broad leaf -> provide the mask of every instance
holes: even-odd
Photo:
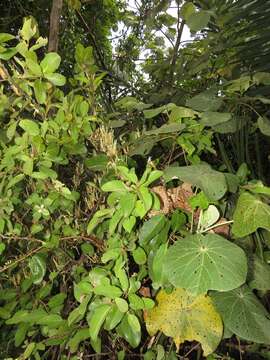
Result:
[[[184,288],[195,294],[205,293],[209,290],[227,291],[238,287],[244,283],[246,279],[247,269],[247,262],[245,254],[241,248],[220,236],[215,234],[208,234],[204,236],[200,234],[186,236],[185,240],[179,240],[169,248],[164,260],[164,272],[170,282],[176,287]]]
[[[166,124],[156,129],[145,132],[145,135],[155,135],[173,133],[178,133],[182,131],[185,127],[185,124],[177,123],[173,123],[169,124]]]
[[[264,291],[266,292],[266,291],[270,290],[270,266],[265,262],[256,256],[253,257],[252,262],[251,281],[249,282],[249,286],[253,289]]]
[[[39,104],[45,104],[47,95],[46,94],[46,84],[39,79],[36,79],[34,83],[34,90],[36,98]]]
[[[143,112],[146,119],[149,119],[154,117],[160,114],[161,113],[169,111],[175,107],[176,107],[176,105],[172,103],[170,103],[154,109],[152,109],[144,110]]]
[[[27,133],[32,136],[36,136],[39,135],[40,132],[38,124],[32,120],[26,119],[24,119],[19,122],[19,126]]]
[[[101,186],[102,191],[107,192],[120,192],[127,191],[127,189],[125,185],[122,181],[118,180],[112,180],[107,182]]]
[[[107,315],[110,310],[111,306],[108,304],[102,304],[95,307],[95,309],[88,315],[87,319],[89,326],[90,336],[93,341],[97,340],[98,334],[104,321],[105,321]]]
[[[259,117],[257,123],[258,121],[258,126],[262,134],[267,135],[265,136],[270,136],[270,120],[265,117]]]
[[[33,282],[35,284],[40,284],[44,277],[46,272],[46,263],[43,256],[38,254],[35,254],[34,256],[30,258],[29,263],[29,267],[31,271]]]
[[[201,123],[207,126],[213,126],[224,123],[230,120],[231,118],[231,113],[210,112],[204,112],[201,117]]]
[[[223,327],[220,316],[216,311],[209,296],[201,295],[195,297],[183,289],[179,288],[174,290],[171,294],[167,294],[165,291],[161,290],[156,297],[157,306],[145,313],[146,326],[149,333],[152,337],[157,331],[162,331],[165,335],[173,338],[177,348],[186,341],[197,341],[201,343],[205,357],[215,350],[222,338]]]
[[[258,197],[247,192],[245,192],[240,195],[237,204],[233,217],[234,222],[232,228],[233,234],[237,237],[244,237],[254,232],[259,228],[263,228],[270,231],[270,206],[265,203]]]
[[[206,229],[208,228],[217,222],[220,216],[218,209],[213,205],[209,205],[209,207],[204,211],[203,212],[201,218],[200,216],[200,220],[199,224],[201,229]]]
[[[72,353],[76,352],[80,343],[80,342],[84,341],[90,337],[89,330],[89,328],[82,328],[84,329],[79,329],[75,334],[69,341],[67,345],[69,346],[71,353]]]
[[[184,182],[186,182],[196,186],[203,190],[209,200],[215,201],[223,197],[227,190],[227,184],[225,176],[223,173],[213,170],[210,166],[203,164],[201,165],[195,165],[179,167],[169,167],[165,169],[164,174],[165,181],[167,182],[173,179],[177,178]]]
[[[246,340],[261,343],[270,344],[270,321],[269,319],[270,315],[250,289],[245,285],[240,288],[224,293],[213,293],[211,295],[218,310],[222,317],[226,327],[240,337]]]
[[[65,85],[66,81],[65,75],[64,77],[62,74],[55,73],[53,74],[47,74],[46,73],[45,78],[48,80],[52,83],[57,86],[61,86]]]
[[[210,19],[210,12],[203,10],[199,11],[201,12],[197,12],[187,18],[187,24],[192,32],[196,32],[206,27]]]
[[[145,245],[159,233],[165,225],[166,221],[166,219],[164,215],[156,215],[144,223],[139,233],[139,243],[143,246]]]
[[[217,111],[221,106],[223,102],[222,99],[217,97],[213,94],[209,92],[203,92],[199,94],[188,100],[187,99],[186,105],[189,107],[198,111]]]
[[[117,328],[117,332],[118,332],[120,336],[124,337],[129,344],[134,348],[135,348],[140,344],[141,338],[141,329],[136,328],[132,326],[131,321],[129,314],[125,314],[125,315],[120,324]]]
[[[61,58],[57,53],[51,52],[47,54],[46,54],[45,58],[41,61],[40,65],[44,74],[51,74],[57,70],[59,66],[61,61]]]

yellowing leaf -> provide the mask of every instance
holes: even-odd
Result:
[[[195,297],[183,289],[177,288],[170,295],[161,290],[156,297],[157,306],[145,313],[146,328],[150,335],[154,335],[158,331],[162,331],[165,335],[173,338],[177,348],[185,341],[197,341],[201,343],[204,354],[206,356],[214,351],[221,340],[223,331],[223,327],[220,315],[216,311],[210,297],[206,295],[200,295]]]

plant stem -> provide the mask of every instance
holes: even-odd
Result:
[[[234,173],[235,172],[234,170],[231,162],[227,155],[227,153],[225,149],[224,145],[220,138],[219,134],[216,134],[216,139],[217,137],[218,144],[222,159],[225,164],[227,169],[230,173]]]

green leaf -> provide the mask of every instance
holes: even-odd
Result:
[[[172,133],[176,133],[180,132],[185,128],[185,124],[177,123],[173,123],[171,124],[166,124],[156,129],[150,130],[145,132],[145,135],[149,136],[152,135],[156,135]]]
[[[64,77],[62,74],[54,73],[52,74],[45,74],[45,78],[55,85],[57,86],[61,86],[65,85],[66,81],[65,75]]]
[[[113,234],[115,231],[119,223],[123,217],[122,211],[121,208],[118,208],[114,213],[109,222],[109,234]]]
[[[117,169],[122,177],[126,180],[134,184],[137,184],[138,180],[136,173],[135,174],[135,168],[129,169],[125,166],[117,166]]]
[[[101,261],[104,263],[108,262],[108,261],[117,259],[121,254],[122,253],[122,249],[120,248],[113,248],[108,250],[104,253],[103,254],[101,258]]]
[[[52,329],[57,328],[61,325],[63,324],[63,320],[60,315],[56,314],[49,314],[47,315],[42,317],[36,321],[37,324],[47,326]]]
[[[31,355],[33,352],[35,348],[36,344],[32,342],[33,343],[29,343],[26,348],[23,354],[23,359],[28,359]]]
[[[243,127],[243,121],[242,123],[240,117],[233,116],[231,119],[223,123],[217,124],[219,125],[212,126],[212,128],[215,132],[223,134],[233,133],[237,131],[241,127]]]
[[[156,250],[158,251],[151,250],[148,257],[148,266],[149,276],[152,281],[152,285],[154,289],[157,289],[163,285],[166,280],[166,278],[164,270],[164,261],[167,251],[167,243],[160,245],[160,247]]]
[[[136,332],[140,332],[141,330],[140,322],[139,321],[136,315],[128,313],[127,315],[127,319],[129,324],[135,331]]]
[[[78,347],[81,342],[87,340],[89,337],[90,339],[89,328],[82,328],[84,329],[79,329],[75,334],[69,341],[68,344],[67,344],[70,349],[71,353],[73,353],[77,351]]]
[[[110,218],[112,215],[114,210],[112,209],[101,209],[96,212],[93,217],[88,224],[87,229],[87,233],[88,235],[92,233],[92,232],[98,224],[105,220],[103,219]]]
[[[141,247],[137,247],[132,253],[132,255],[136,264],[141,265],[145,264],[147,260],[147,258],[145,252]]]
[[[31,175],[33,171],[33,164],[34,166],[33,159],[29,157],[25,160],[23,167],[23,172],[27,175]]]
[[[145,304],[144,303],[143,298],[142,298],[137,295],[133,293],[129,294],[128,298],[130,305],[130,307],[134,310],[140,310],[144,309]]]
[[[139,196],[142,201],[143,201],[146,212],[147,212],[151,209],[153,200],[152,195],[148,189],[148,188],[144,186],[140,186],[139,191]]]
[[[261,181],[257,181],[256,183],[253,182],[248,184],[244,186],[243,187],[251,192],[255,194],[260,194],[270,196],[270,187],[264,186],[262,182]]]
[[[30,258],[29,263],[29,267],[32,275],[33,283],[36,284],[40,284],[42,281],[45,275],[46,271],[46,263],[43,256],[38,254],[35,254],[34,256]]]
[[[1,256],[4,251],[6,247],[4,243],[0,242],[0,254]]]
[[[216,97],[216,96],[209,92],[203,92],[187,100],[186,105],[189,107],[198,111],[217,111],[221,106],[223,102],[221,98]]]
[[[202,215],[199,222],[200,228],[202,230],[204,230],[208,228],[217,222],[220,216],[218,209],[213,205],[209,205],[209,207],[205,210],[202,213]]]
[[[265,117],[259,117],[257,121],[258,122],[258,126],[262,134],[267,135],[265,136],[270,136],[270,120],[264,116]]]
[[[247,260],[244,252],[241,248],[220,236],[215,234],[208,234],[204,236],[200,234],[186,236],[185,240],[179,240],[169,248],[164,260],[164,272],[170,282],[176,287],[184,288],[195,294],[205,293],[209,290],[227,291],[240,286],[245,282],[247,273]]]
[[[19,126],[28,134],[32,136],[36,136],[40,134],[40,132],[39,125],[35,122],[31,120],[27,119],[26,119],[19,121]]]
[[[169,117],[169,121],[170,123],[179,121],[180,120],[183,118],[189,117],[193,118],[195,116],[196,112],[193,110],[189,108],[185,107],[181,107],[177,106],[178,107],[173,108],[171,112]]]
[[[147,211],[145,208],[144,204],[142,200],[137,200],[135,206],[135,210],[134,208],[133,215],[136,217],[140,217],[141,219],[146,215]]]
[[[270,73],[264,72],[256,72],[258,73],[254,74],[253,79],[256,84],[259,84],[270,85]]]
[[[88,315],[87,319],[89,326],[90,336],[93,341],[96,341],[100,330],[104,322],[106,317],[110,310],[111,306],[111,305],[106,304],[102,304],[94,308],[94,310]]]
[[[140,182],[140,185],[145,185],[143,186],[147,187],[152,183],[158,179],[163,175],[163,171],[157,170],[153,170],[149,175],[146,181],[142,182]]]
[[[165,181],[167,182],[173,179],[177,178],[184,182],[186,182],[196,186],[203,190],[208,199],[214,201],[218,200],[223,197],[227,190],[227,184],[226,179],[223,173],[214,170],[209,166],[204,164],[200,165],[195,165],[180,167],[169,167],[165,169],[164,174]]]
[[[109,161],[109,157],[106,155],[102,155],[102,154],[100,155],[92,156],[91,158],[87,158],[85,161],[85,164],[87,168],[93,171],[105,171]]]
[[[116,286],[111,285],[109,279],[107,278],[102,278],[99,285],[95,286],[93,290],[96,295],[99,295],[114,299],[120,297],[122,294],[122,292],[120,288]]]
[[[191,206],[194,211],[197,207],[204,210],[207,209],[209,205],[209,201],[204,192],[202,191],[192,196],[188,199],[188,202]]]
[[[223,319],[225,326],[236,335],[248,341],[252,341],[258,343],[270,344],[270,321],[269,319],[270,315],[266,310],[261,303],[248,287],[245,285],[240,288],[224,293],[212,293],[211,296],[217,308]]]
[[[145,222],[139,232],[139,242],[142,247],[145,245],[160,232],[165,225],[166,221],[165,217],[162,213],[162,215],[157,215]]]
[[[259,228],[263,228],[270,231],[270,206],[265,203],[257,196],[251,194],[247,192],[245,192],[240,195],[237,204],[233,217],[234,222],[232,228],[233,234],[237,237],[244,237],[254,232]]]
[[[35,22],[31,16],[24,18],[24,21],[23,26],[20,32],[20,34],[24,40],[28,41],[27,42],[35,35],[37,31],[37,27]]]
[[[200,12],[196,12],[194,13],[186,19],[187,24],[192,32],[196,32],[207,27],[211,15],[209,11],[201,10]]]
[[[12,58],[17,52],[17,49],[15,48],[9,48],[7,49],[3,52],[0,53],[0,59],[4,60],[8,60]]]
[[[30,326],[26,323],[22,323],[18,325],[15,335],[15,346],[18,347],[22,344],[25,339],[27,332]]]
[[[127,301],[121,298],[117,298],[116,297],[115,302],[120,312],[125,313],[128,311],[128,305]]]
[[[15,38],[15,36],[7,33],[0,33],[0,43],[3,43],[11,40]]]
[[[201,123],[206,126],[213,126],[221,124],[226,122],[230,120],[231,118],[231,113],[209,112],[211,111],[207,112],[204,112],[201,117]]]
[[[119,203],[123,216],[126,218],[130,216],[134,208],[136,203],[137,197],[134,193],[122,193],[120,197]]]
[[[38,63],[30,58],[27,58],[26,61],[26,65],[29,69],[32,74],[36,76],[40,76],[42,75],[42,71],[41,68]]]
[[[175,107],[177,105],[170,103],[154,109],[152,109],[144,110],[143,112],[146,119],[149,119],[154,117],[160,114],[161,113],[169,111]]]
[[[266,292],[266,291],[270,290],[270,266],[265,262],[256,256],[254,256],[251,261],[252,268],[251,273],[251,281],[249,281],[249,286],[253,289],[254,289]]]
[[[119,180],[112,180],[107,182],[101,186],[102,191],[107,192],[126,192],[127,190],[127,188],[123,182]]]
[[[179,210],[175,210],[172,215],[171,220],[171,228],[173,232],[177,232],[178,231],[186,224],[187,220],[186,215],[182,212]]]
[[[34,83],[34,90],[36,98],[39,104],[45,104],[46,102],[47,95],[46,92],[46,84],[39,79],[36,79]]]
[[[241,76],[240,78],[230,81],[227,87],[227,91],[230,93],[233,93],[238,92],[243,93],[248,90],[252,83],[251,78],[250,76]]]
[[[110,310],[107,316],[105,321],[104,328],[105,330],[109,331],[113,329],[119,324],[122,319],[124,315],[124,312],[121,312],[118,307],[119,306],[113,305],[112,305]]]
[[[122,320],[120,324],[117,328],[117,331],[121,337],[122,336],[133,348],[135,348],[140,344],[141,338],[141,330],[137,331],[131,326],[129,321],[128,320],[128,314],[126,314]]]
[[[167,294],[163,289],[159,292],[156,298],[157,305],[152,309],[145,313],[145,320],[148,333],[152,336],[159,331],[163,332],[166,336],[172,337],[178,350],[179,345],[187,341],[199,341],[203,347],[204,356],[206,356],[214,351],[219,344],[222,338],[223,329],[221,317],[217,312],[210,297],[206,295],[201,295],[195,297],[183,289],[179,288],[174,290],[171,294]]]
[[[123,227],[128,233],[132,233],[131,232],[134,227],[136,223],[136,217],[134,216],[130,216],[130,217],[125,219],[123,222]]]
[[[61,57],[56,53],[55,52],[51,52],[47,54],[46,54],[44,58],[41,62],[40,64],[44,75],[51,74],[57,70],[59,66],[61,61]]]

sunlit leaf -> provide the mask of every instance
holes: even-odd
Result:
[[[186,236],[185,239],[179,240],[169,248],[164,259],[164,272],[170,282],[176,287],[184,288],[195,294],[205,293],[209,290],[227,291],[238,287],[245,282],[247,273],[247,261],[244,251],[236,245],[220,236],[215,234],[208,234],[204,236],[200,234]]]
[[[270,206],[265,203],[258,197],[247,192],[245,192],[240,195],[237,204],[233,217],[234,222],[232,228],[233,234],[237,237],[243,237],[250,234],[254,232],[259,228],[263,228],[270,231]]]
[[[186,341],[197,341],[201,343],[205,357],[215,350],[222,338],[223,327],[220,316],[216,311],[209,296],[201,295],[195,297],[183,289],[179,288],[168,294],[161,289],[156,298],[157,306],[145,313],[146,326],[149,334],[153,336],[156,332],[161,331],[167,336],[172,337],[177,347]]]

